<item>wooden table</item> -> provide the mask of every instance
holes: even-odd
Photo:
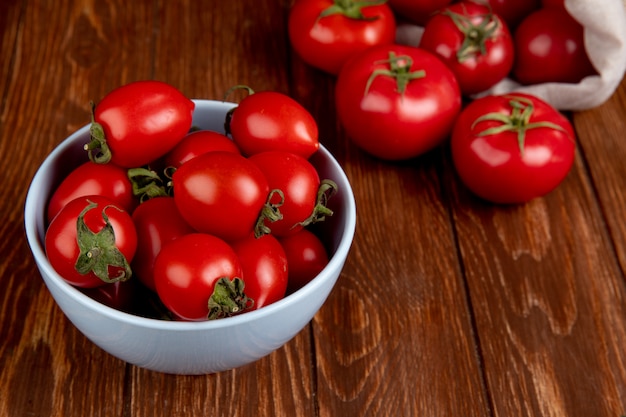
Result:
[[[456,178],[447,146],[407,162],[387,163],[368,156],[353,146],[336,122],[333,100],[334,78],[306,66],[292,53],[285,33],[289,0],[222,1],[9,0],[0,2],[0,154],[3,160],[0,240],[0,416],[135,416],[464,416],[618,416],[626,414],[626,135],[626,81],[604,106],[570,115],[578,134],[578,152],[574,167],[562,185],[550,195],[520,206],[503,207],[485,203],[472,196]],[[170,82],[192,98],[221,99],[227,89],[236,84],[288,93],[308,108],[319,122],[322,142],[338,157],[353,185],[358,207],[358,227],[350,256],[334,291],[311,323],[284,347],[252,365],[220,374],[191,377],[159,374],[131,366],[101,351],[77,331],[58,309],[39,276],[25,240],[22,215],[27,186],[41,161],[62,139],[89,121],[89,103],[120,85],[138,79],[157,79]]]

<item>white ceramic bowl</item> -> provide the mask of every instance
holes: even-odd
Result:
[[[339,192],[330,199],[330,206],[336,213],[322,224],[320,230],[331,252],[330,262],[320,274],[304,287],[274,304],[233,317],[205,322],[178,322],[153,319],[128,314],[100,304],[65,282],[55,271],[47,260],[44,248],[45,222],[45,209],[53,189],[67,173],[85,159],[83,145],[89,141],[89,127],[85,126],[64,140],[45,160],[32,180],[25,203],[25,226],[27,238],[38,268],[51,294],[69,320],[88,338],[105,351],[129,363],[155,371],[178,374],[208,374],[235,368],[258,360],[285,344],[307,325],[325,301],[339,276],[349,251],[355,231],[356,215],[354,196],[347,178],[339,164],[323,146],[311,159],[323,178],[330,178],[338,184]],[[223,131],[224,115],[234,103],[204,100],[196,100],[193,124],[201,128]]]

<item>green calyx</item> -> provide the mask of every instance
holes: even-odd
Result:
[[[115,234],[106,212],[108,208],[121,210],[115,206],[109,205],[102,208],[101,212],[105,225],[98,233],[95,233],[85,224],[84,217],[87,212],[97,207],[97,203],[90,202],[82,211],[77,218],[77,241],[80,252],[75,264],[75,268],[77,272],[83,275],[92,272],[104,282],[109,283],[128,280],[132,275],[132,271],[128,262],[116,245],[115,238]],[[115,276],[111,276],[110,267],[119,274]]]
[[[381,76],[385,76],[393,78],[396,80],[396,89],[399,94],[403,95],[408,85],[411,81],[425,77],[427,73],[423,70],[412,71],[413,59],[409,56],[403,55],[397,56],[392,50],[389,54],[389,58],[385,60],[377,61],[376,64],[388,64],[389,67],[385,69],[377,69],[372,72],[366,84],[365,95],[367,95],[375,78]]]
[[[381,5],[387,2],[387,0],[354,1],[350,0],[334,0],[334,4],[322,11],[318,17],[318,20],[327,16],[339,14],[351,19],[369,21],[377,20],[379,16],[365,17],[363,14],[362,9],[368,7]]]
[[[163,179],[154,171],[147,168],[139,167],[141,168],[132,168],[127,171],[127,175],[131,183],[132,187],[133,195],[139,198],[140,202],[142,202],[155,197],[171,195],[171,185],[169,186],[163,183]]]
[[[482,15],[472,16],[468,16],[447,10],[441,14],[448,16],[453,22],[457,28],[464,36],[463,42],[456,55],[459,62],[462,62],[469,58],[479,55],[486,55],[486,41],[493,38],[500,25],[499,21],[495,17],[491,12]],[[480,22],[477,24],[471,21],[475,18],[480,18]]]
[[[264,235],[271,233],[271,229],[265,224],[266,220],[271,223],[282,219],[283,215],[280,211],[280,206],[284,205],[285,196],[281,189],[274,189],[269,192],[266,202],[256,222],[254,230],[255,237],[259,238]],[[279,201],[275,203],[272,202],[274,195],[279,196]]]
[[[505,132],[513,132],[517,133],[517,141],[520,152],[523,156],[524,152],[526,133],[529,129],[546,128],[565,131],[562,127],[554,123],[545,121],[537,122],[529,122],[534,110],[533,102],[527,98],[511,95],[512,96],[505,96],[510,98],[509,104],[511,108],[510,114],[506,114],[495,112],[486,114],[476,119],[472,125],[472,130],[479,122],[486,121],[491,121],[500,122],[500,125],[485,129],[476,135],[480,137],[498,134]]]
[[[252,88],[246,85],[235,85],[227,90],[222,101],[226,101],[230,95],[234,92],[238,90],[245,90],[249,96],[255,93],[255,92]],[[231,132],[230,125],[233,113],[237,107],[235,106],[228,111],[225,117],[224,126],[225,134],[230,136]]]
[[[95,105],[92,101],[90,104],[91,109],[90,142],[83,147],[87,151],[89,159],[93,162],[103,164],[110,162],[112,155],[111,151],[108,145],[102,125],[95,121]]]
[[[320,182],[317,194],[316,204],[310,216],[302,222],[295,224],[292,228],[299,226],[305,227],[311,224],[326,220],[326,216],[331,216],[335,213],[328,207],[328,200],[337,193],[338,187],[336,183],[329,179],[325,179]]]
[[[236,277],[232,279],[225,277],[221,277],[215,284],[213,293],[209,299],[208,303],[209,313],[207,319],[212,320],[232,316],[241,313],[254,306],[254,301],[244,293],[245,282],[241,279]]]

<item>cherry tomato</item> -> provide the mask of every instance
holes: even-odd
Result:
[[[250,304],[243,293],[242,270],[237,256],[231,246],[215,236],[199,233],[191,233],[174,240],[163,247],[157,256],[154,265],[154,278],[158,296],[166,307],[178,318],[189,321],[199,321],[233,315],[244,311]]]
[[[133,168],[145,165],[161,157],[174,147],[188,132],[191,127],[193,111],[196,105],[174,87],[163,82],[155,81],[136,81],[120,87],[110,92],[95,106],[91,128],[92,140],[86,147],[92,160],[101,163],[111,162],[122,167]]]
[[[291,152],[302,156],[307,159],[319,149],[318,126],[312,115],[301,105],[289,96],[274,91],[254,92],[248,89],[251,93],[243,99],[231,113],[227,125],[234,141],[244,155],[249,156],[263,151],[280,150]]]
[[[511,32],[513,32],[523,19],[533,12],[537,10],[541,7],[541,0],[472,0],[480,4],[488,4],[492,11],[494,13],[503,19]]]
[[[265,224],[275,236],[282,236],[297,232],[305,225],[315,221],[316,214],[317,195],[320,185],[320,178],[314,166],[307,160],[300,156],[288,152],[278,151],[271,151],[253,155],[249,159],[261,170],[268,181],[270,189],[281,191],[282,195],[275,193],[270,201],[279,206],[282,218],[272,222],[266,220]]]
[[[565,9],[565,1],[563,0],[541,0],[541,4],[543,8],[549,8],[553,7]]]
[[[288,286],[287,293],[292,293],[305,285],[318,275],[325,267],[329,261],[327,252],[323,244],[320,240],[314,233],[307,229],[302,229],[298,233],[278,239],[283,247],[287,258],[288,266]]]
[[[156,291],[153,271],[154,261],[163,246],[173,240],[194,231],[192,227],[182,218],[172,197],[156,197],[145,201],[136,208],[132,215],[138,237],[138,247],[131,265],[135,276],[149,289]]]
[[[92,288],[80,288],[81,292],[98,302],[114,309],[130,313],[134,313],[135,306],[137,303],[137,298],[139,294],[137,283],[138,282],[134,279],[124,281],[120,281]]]
[[[388,3],[393,10],[401,16],[418,25],[425,26],[427,22],[433,14],[452,3],[452,0],[389,0]]]
[[[198,130],[190,133],[184,138],[166,155],[165,162],[165,166],[177,168],[184,163],[197,156],[204,153],[216,151],[223,151],[236,153],[240,153],[239,149],[232,140],[222,133],[208,130]]]
[[[137,245],[136,231],[130,215],[110,200],[101,196],[93,195],[79,197],[67,203],[50,224],[45,235],[46,254],[51,265],[61,277],[71,284],[79,287],[90,288],[113,282],[128,280],[132,274],[130,267]]]
[[[243,279],[245,284],[244,291],[247,297],[251,299],[254,303],[251,309],[257,309],[275,302],[283,298],[286,291],[288,280],[288,264],[284,249],[275,237],[271,235],[264,235],[258,238],[252,234],[231,244],[239,259],[243,274]]]
[[[173,173],[172,180],[175,203],[183,218],[197,231],[213,234],[227,241],[241,239],[254,231],[256,224],[268,198],[270,190],[266,178],[257,166],[243,156],[230,152],[210,152],[198,156],[182,165]]]
[[[367,2],[351,0],[299,0],[291,8],[288,19],[288,33],[291,44],[295,51],[307,64],[336,76],[349,57],[375,45],[394,43],[396,28],[395,18],[392,11],[388,5],[381,1],[375,2]]]
[[[451,131],[452,124],[461,108],[461,97],[458,84],[452,71],[437,57],[421,48],[399,45],[384,45],[371,48],[352,59],[344,66],[337,80],[335,97],[338,116],[349,137],[364,150],[382,159],[395,160],[412,158],[439,145]]]
[[[55,190],[48,205],[47,215],[48,221],[51,221],[68,202],[78,197],[89,195],[100,195],[108,198],[128,212],[132,212],[138,201],[134,198],[133,193],[132,185],[127,175],[126,169],[110,164],[97,164],[89,161],[80,165],[72,171],[70,173]]]
[[[546,194],[558,186],[566,176],[573,164],[575,152],[574,131],[569,121],[555,109],[541,99],[527,94],[516,93],[498,96],[488,96],[472,101],[462,112],[456,122],[452,133],[451,146],[453,161],[460,178],[471,191],[484,199],[498,203],[522,203]]]
[[[565,9],[552,7],[538,10],[530,15],[521,22],[514,35],[514,41],[516,52],[516,59],[512,73],[515,79],[523,84],[534,84],[550,82],[577,83],[587,76],[596,73],[584,47],[583,28]]]
[[[470,95],[485,91],[506,77],[512,68],[514,59],[513,41],[508,29],[498,16],[490,12],[488,7],[467,1],[453,4],[433,16],[426,25],[419,46],[437,55],[454,73],[463,94]]]

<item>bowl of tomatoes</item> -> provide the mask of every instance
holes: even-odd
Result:
[[[233,232],[247,216],[232,200],[226,214],[216,212],[201,219],[199,213],[207,207],[197,206],[234,174],[220,176],[212,187],[202,170],[214,163],[232,167],[253,156],[226,155],[228,151],[216,151],[226,162],[213,158],[197,164],[200,173],[182,168],[199,157],[181,163],[166,184],[174,187],[167,195],[143,195],[126,209],[111,201],[111,197],[92,194],[78,197],[66,195],[66,201],[50,212],[63,183],[83,164],[87,164],[86,153],[94,137],[94,124],[83,127],[62,141],[46,158],[34,176],[27,194],[24,216],[26,234],[35,262],[48,289],[59,307],[77,329],[106,352],[133,365],[164,373],[193,375],[219,372],[251,364],[284,345],[306,326],[324,303],[340,275],[353,240],[356,221],[355,201],[349,181],[337,160],[320,143],[307,159],[321,179],[317,195],[325,202],[320,221],[300,225],[298,233],[288,228],[273,239],[273,245],[258,245],[267,236],[272,236],[272,215],[288,204],[289,196],[282,195],[279,204],[269,204],[277,193],[266,186],[261,212],[265,211],[269,219],[255,219],[252,236],[248,231]],[[191,132],[210,131],[233,139],[224,122],[244,117],[243,104],[208,100],[191,100]],[[86,250],[79,237],[82,232],[88,233],[88,242],[102,240],[115,243],[122,253],[124,243],[135,247],[132,255],[113,254],[114,260],[99,266],[94,260],[109,249]],[[316,270],[298,255],[297,245],[306,245],[304,235],[321,245],[326,257]],[[278,251],[280,269],[289,271],[287,283],[276,284],[263,281],[274,279],[271,269],[276,263],[273,251]],[[135,235],[118,245],[124,234],[120,213],[133,221]],[[152,210],[150,215],[139,221],[139,209],[146,207],[149,201],[172,202]],[[69,253],[75,269],[86,268],[78,274],[62,269],[63,252]],[[185,189],[199,184],[204,197],[194,202],[194,189]],[[259,158],[258,166],[279,166],[276,160]],[[139,171],[143,186],[152,171],[144,166]],[[215,233],[208,230],[207,218],[218,217]],[[233,219],[240,221],[222,233],[219,228]],[[246,189],[239,191],[248,201],[255,192]],[[323,183],[332,183],[332,196],[324,192]],[[159,235],[160,242],[146,241],[150,233]],[[272,296],[271,290],[280,285],[280,296]],[[300,282],[294,281],[312,271],[313,275]],[[282,245],[292,239],[295,246]],[[127,173],[136,168],[122,167]],[[181,230],[173,225],[181,221]],[[173,197],[181,199],[176,206]],[[112,230],[119,233],[106,236]],[[217,277],[208,279],[210,272]]]

